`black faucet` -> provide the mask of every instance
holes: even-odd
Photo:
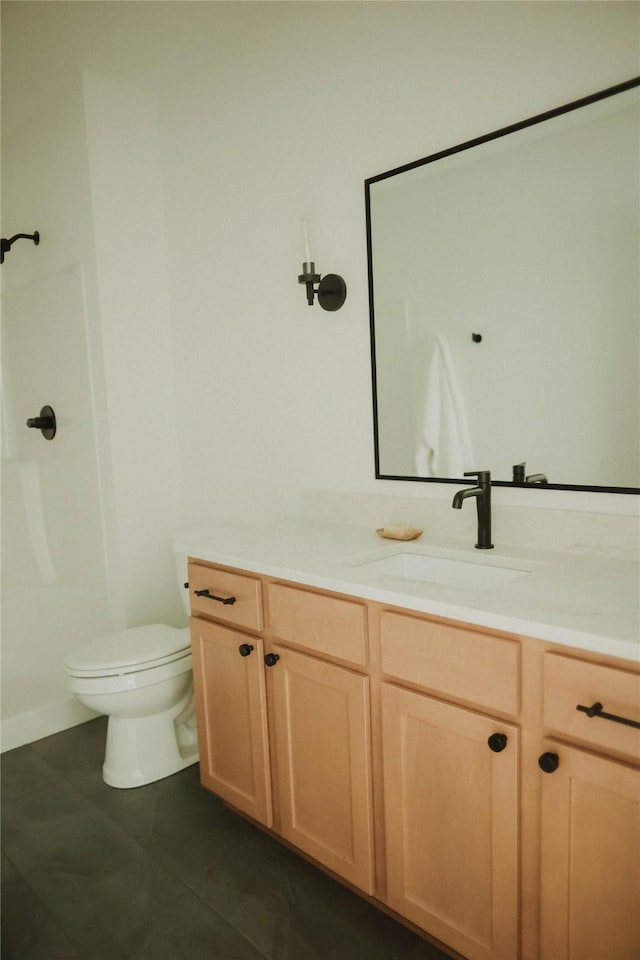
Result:
[[[522,483],[546,485],[548,484],[547,476],[541,473],[525,476],[526,463],[522,463],[513,466],[513,482]]]
[[[490,471],[465,471],[464,476],[477,476],[478,480],[477,486],[457,491],[453,499],[452,506],[456,509],[461,509],[464,499],[475,496],[477,509],[478,527],[476,549],[492,549],[494,545],[491,541],[491,480]]]

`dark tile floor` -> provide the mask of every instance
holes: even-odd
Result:
[[[444,955],[233,813],[199,784],[197,765],[164,780],[131,791],[108,788],[100,778],[107,720],[101,718],[2,755],[2,960],[310,960],[446,960]]]

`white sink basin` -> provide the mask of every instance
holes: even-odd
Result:
[[[372,574],[379,580],[409,581],[434,584],[471,590],[485,590],[497,587],[532,573],[534,566],[518,561],[497,561],[482,562],[474,558],[460,559],[408,551],[405,549],[399,552],[374,559],[362,561],[353,565]]]

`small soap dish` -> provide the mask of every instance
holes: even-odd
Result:
[[[377,535],[383,538],[390,539],[407,541],[414,540],[420,537],[423,532],[421,529],[404,526],[390,526],[376,529]]]

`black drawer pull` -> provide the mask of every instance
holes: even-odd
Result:
[[[208,589],[198,590],[194,591],[195,595],[199,597],[205,597],[212,600],[220,602],[225,605],[234,604],[236,601],[236,597],[233,596],[225,598],[211,594]]]
[[[586,714],[590,718],[598,717],[607,720],[640,729],[640,722],[628,718],[622,717],[604,712],[602,703],[596,702],[590,708],[582,705],[577,705],[577,710]]]
[[[244,644],[239,645],[238,650],[241,656],[245,657],[249,656],[254,649],[253,645],[246,643],[242,643]]]

